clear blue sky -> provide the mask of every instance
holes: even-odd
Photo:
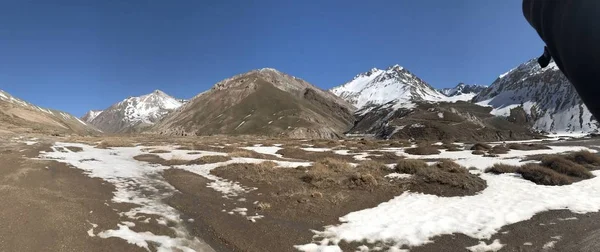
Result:
[[[202,1],[98,0],[94,1],[78,0],[31,1],[3,0],[0,12],[0,88],[38,105],[67,111],[81,117],[88,109],[102,109],[129,96],[136,96],[160,89],[176,97],[189,98],[209,88],[219,80],[253,69],[272,67],[304,79],[322,88],[329,88],[343,83],[373,67],[383,68],[395,64],[404,66],[437,88],[453,86],[459,82],[489,84],[500,74],[525,61],[541,54],[544,45],[522,17],[520,0],[392,0],[388,1],[328,0]]]

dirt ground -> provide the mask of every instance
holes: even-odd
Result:
[[[80,170],[55,161],[35,160],[40,151],[49,151],[49,147],[53,141],[66,139],[46,138],[33,145],[12,141],[7,137],[0,135],[0,200],[3,204],[0,208],[0,251],[146,251],[117,237],[105,239],[88,235],[93,223],[99,226],[92,231],[95,235],[100,230],[114,229],[124,219],[117,213],[129,210],[131,205],[116,204],[110,201],[116,188],[100,179],[90,178]],[[286,188],[286,184],[267,183],[245,179],[232,174],[219,174],[224,177],[258,189],[237,197],[223,198],[223,194],[207,187],[209,180],[199,175],[179,169],[168,169],[162,173],[163,179],[178,189],[175,194],[166,199],[166,203],[178,210],[184,219],[194,219],[184,223],[189,232],[207,243],[216,251],[296,251],[293,246],[311,242],[313,234],[310,230],[322,230],[323,226],[340,223],[338,218],[350,212],[372,207],[403,193],[404,187],[383,187],[379,189],[344,191],[320,191],[321,194],[336,194],[323,197],[300,188]],[[496,239],[506,246],[499,251],[600,251],[600,213],[575,214],[567,210],[546,212],[536,215],[530,220],[503,227],[498,233],[485,242],[489,244]],[[457,251],[466,251],[466,247],[478,244],[479,240],[458,234],[435,237],[432,243],[409,249],[414,252]],[[135,231],[148,231],[158,234],[170,235],[171,230],[155,222],[145,223],[135,222]],[[600,146],[600,139],[570,141],[568,145]],[[344,244],[340,246],[346,251],[355,251],[360,244]],[[246,208],[247,216],[236,213],[228,214],[233,208]],[[253,223],[247,217],[265,215]],[[554,248],[543,247],[554,240]],[[247,145],[256,144],[261,140],[251,140]],[[87,139],[83,142],[93,142],[100,139]],[[159,138],[154,143],[169,141]],[[281,141],[264,140],[270,143],[276,143]],[[129,140],[138,143],[140,139]],[[350,198],[347,193],[355,194]]]
[[[91,229],[93,223],[98,225],[98,229],[115,227],[120,217],[113,209],[115,205],[111,202],[113,187],[99,179],[89,178],[81,171],[54,161],[39,161],[29,159],[37,156],[40,150],[48,150],[49,143],[37,144],[31,147],[21,143],[12,143],[2,138],[0,144],[0,197],[0,222],[4,228],[0,228],[0,251],[146,251],[141,248],[116,238],[102,239],[88,236],[87,231]]]

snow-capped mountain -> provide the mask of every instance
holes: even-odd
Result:
[[[340,86],[331,89],[330,91],[352,104],[360,110],[366,107],[375,106],[389,103],[393,101],[400,107],[411,107],[413,101],[444,101],[447,97],[435,89],[418,77],[397,64],[384,70],[374,68],[367,72],[359,74],[350,81]]]
[[[441,93],[449,97],[456,96],[467,95],[471,95],[471,99],[472,98],[487,88],[487,87],[488,86],[472,84],[474,85],[468,85],[464,83],[460,82],[456,87],[452,88],[446,88],[439,90]]]
[[[82,120],[89,123],[94,119],[101,113],[104,111],[100,110],[89,110],[82,118],[81,116],[81,120]]]
[[[553,61],[547,68],[541,68],[535,58],[499,76],[497,80],[488,88],[475,97],[474,101],[481,105],[493,107],[492,114],[503,116],[509,116],[512,108],[522,108],[535,129],[550,132],[589,132],[598,130],[598,124],[581,100],[575,90]]]
[[[161,119],[170,112],[182,106],[182,102],[178,99],[174,98],[159,90],[156,90],[149,94],[137,97],[130,97],[120,102],[115,104],[98,114],[89,122],[93,125],[107,133],[130,132],[139,130],[144,127],[152,125]]]

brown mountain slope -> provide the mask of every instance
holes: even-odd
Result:
[[[0,132],[24,133],[67,134],[75,133],[76,134],[92,134],[100,132],[74,116],[64,112],[42,108],[14,97],[0,89]]]
[[[394,109],[388,105],[383,105],[370,110],[357,112],[358,121],[348,133],[352,135],[371,135],[378,138],[391,139],[408,139],[440,141],[445,140],[470,141],[494,141],[517,140],[541,137],[530,129],[530,122],[524,117],[522,109],[514,109],[509,117],[497,117],[490,114],[492,108],[480,106],[470,103],[461,101],[454,103],[441,102],[437,103],[417,103],[415,107],[411,109],[406,108]]]
[[[153,131],[163,134],[190,135],[212,135],[217,134],[278,136],[300,138],[338,138],[353,125],[354,119],[352,113],[353,107],[339,98],[328,92],[321,90],[302,80],[273,69],[261,69],[238,75],[220,82],[211,89],[196,96],[185,105],[165,118],[154,127]]]

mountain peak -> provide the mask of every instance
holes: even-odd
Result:
[[[182,102],[172,97],[160,90],[155,90],[151,93],[136,97],[130,97],[119,102],[113,105],[107,109],[99,112],[91,111],[86,114],[84,120],[89,122],[98,128],[106,132],[114,133],[135,131],[139,128],[148,126],[153,124],[170,112],[182,106]]]
[[[160,90],[157,89],[153,91],[152,94],[161,95],[167,95],[167,94]]]
[[[439,90],[440,92],[449,97],[459,96],[463,96],[472,98],[480,93],[487,88],[487,86],[474,84],[465,84],[464,82],[460,82],[453,88],[446,88]]]
[[[404,69],[403,67],[397,64],[396,64],[394,65],[393,65],[387,68],[386,70],[388,71],[392,70],[393,71],[400,71]]]
[[[352,80],[340,86],[333,88],[330,91],[344,99],[359,109],[366,106],[385,104],[392,101],[408,104],[412,101],[427,101],[440,100],[446,97],[434,89],[428,84],[418,77],[402,67],[396,64],[387,68],[386,70],[379,70],[374,67],[371,71],[359,74]]]

